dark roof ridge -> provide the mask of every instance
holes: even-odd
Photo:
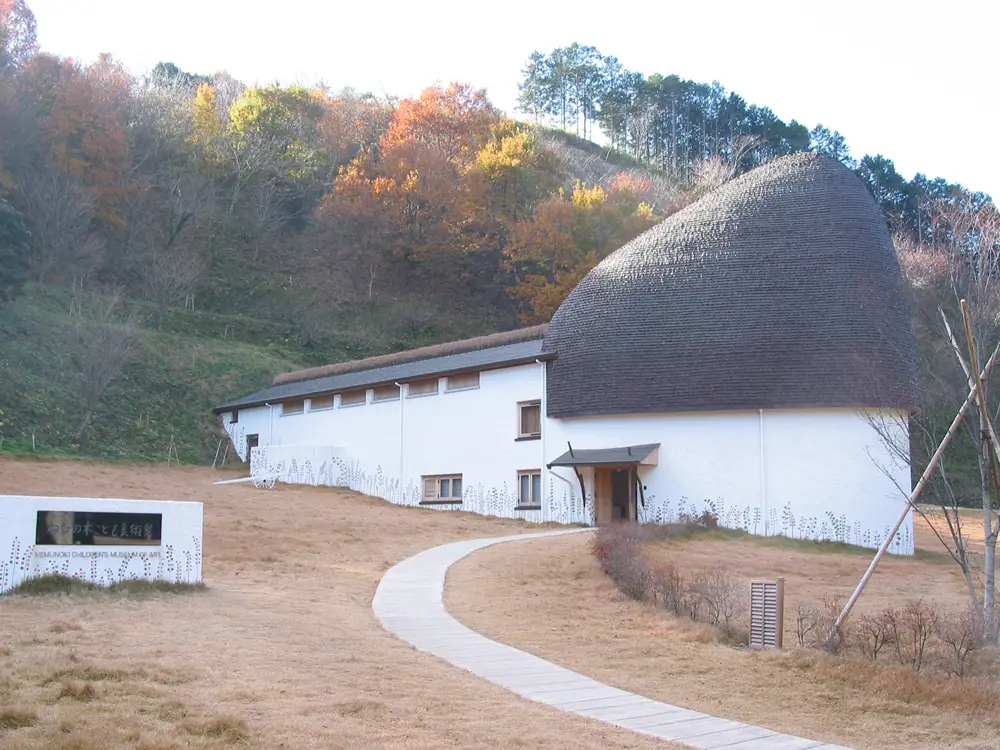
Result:
[[[543,338],[546,332],[547,323],[535,326],[517,329],[456,341],[427,346],[386,355],[380,355],[363,359],[331,364],[287,373],[280,373],[274,377],[273,385],[277,385],[305,381],[327,376],[359,372],[375,368],[401,364],[496,347]]]

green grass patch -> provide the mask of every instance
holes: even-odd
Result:
[[[134,356],[101,400],[83,440],[75,438],[86,410],[80,400],[80,383],[67,343],[80,315],[69,316],[72,294],[64,288],[32,284],[12,303],[0,308],[0,456],[13,453],[20,457],[89,457],[128,461],[165,461],[172,445],[181,463],[211,463],[220,441],[228,439],[211,407],[271,385],[275,373],[396,351],[485,333],[509,326],[483,312],[446,308],[417,300],[383,300],[331,307],[308,337],[295,327],[295,318],[266,319],[201,310],[171,309],[159,325],[146,304],[132,300],[121,303],[122,314],[132,311],[139,340]],[[82,304],[86,310],[106,306],[108,300],[87,295]]]
[[[137,596],[166,593],[173,594],[187,594],[207,590],[203,583],[195,583],[171,582],[163,580],[126,580],[118,582],[108,587],[104,587],[78,578],[55,574],[47,574],[27,579],[3,594],[3,596],[41,596],[66,595],[123,594]]]

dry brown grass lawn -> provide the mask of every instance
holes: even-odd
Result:
[[[0,459],[0,489],[2,493],[201,500],[205,503],[205,593],[133,597],[103,594],[68,597],[0,598],[0,748],[50,748],[62,750],[205,748],[638,748],[661,748],[667,745],[531,703],[405,645],[380,628],[369,607],[378,581],[385,569],[410,554],[449,540],[530,531],[537,527],[457,513],[401,508],[341,490],[281,487],[266,493],[246,485],[212,486],[219,474],[206,469],[111,465],[94,462],[16,462]]]
[[[739,650],[718,643],[713,629],[671,617],[649,604],[625,600],[589,553],[590,534],[500,545],[482,550],[456,564],[449,572],[445,601],[450,611],[465,624],[495,638],[621,688],[664,701],[785,732],[859,748],[914,750],[918,748],[1000,748],[1000,707],[994,695],[984,701],[956,681],[917,679],[904,670],[872,668],[869,664],[791,648],[782,653]],[[870,561],[870,552],[847,549],[832,551],[820,544],[810,548],[777,540],[693,538],[646,547],[649,554],[673,562],[685,573],[723,564],[748,578],[785,576],[788,608],[800,599],[846,598]],[[917,528],[918,558],[886,558],[858,606],[859,613],[921,597],[945,607],[965,605],[964,581],[927,528]],[[786,618],[786,644],[795,644],[794,625]]]

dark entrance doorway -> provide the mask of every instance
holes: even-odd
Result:
[[[637,520],[636,486],[637,476],[635,467],[596,467],[595,472],[595,486],[596,522],[601,525],[612,521]]]
[[[632,477],[632,469],[614,469],[611,476],[612,504],[612,520],[635,520],[632,509],[634,505],[632,501],[633,495],[632,489],[634,485]]]

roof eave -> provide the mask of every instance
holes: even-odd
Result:
[[[291,397],[284,397],[274,401],[305,398],[348,390],[358,390],[390,385],[400,382],[404,383],[436,377],[446,377],[467,372],[482,372],[529,364],[539,361],[549,361],[556,358],[556,354],[552,352],[543,352],[539,354],[482,365],[459,368],[452,368],[425,374],[418,377],[375,380],[358,384],[352,387],[333,390],[327,389],[319,389]],[[239,409],[255,408],[268,405],[268,399],[258,399],[248,402],[231,402],[213,407],[211,412],[219,414]],[[300,381],[304,383],[309,381]]]

